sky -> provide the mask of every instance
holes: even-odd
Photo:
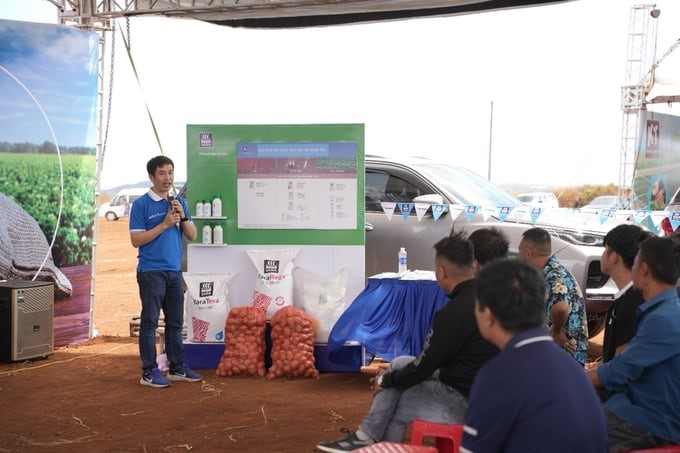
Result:
[[[104,120],[106,147],[101,184],[102,189],[146,180],[145,161],[160,153],[146,110],[148,106],[157,128],[163,152],[175,160],[177,181],[186,178],[186,124],[296,124],[365,123],[365,153],[392,156],[426,156],[464,166],[500,184],[521,183],[538,187],[618,183],[622,133],[621,88],[625,81],[630,9],[638,3],[619,0],[577,0],[563,4],[442,18],[431,18],[358,25],[286,30],[233,29],[185,19],[140,17],[130,18],[130,44],[140,83],[135,78],[119,32],[115,38],[113,91],[110,121]],[[45,0],[0,0],[0,18],[26,21],[56,23],[56,7]],[[680,36],[680,1],[660,0],[656,57],[664,53]],[[657,69],[660,76],[680,78],[680,48]],[[649,108],[678,116],[680,105]],[[126,31],[125,19],[117,25]],[[110,59],[108,42],[105,61]]]
[[[94,148],[97,138],[96,96],[98,89],[98,39],[93,34],[70,28],[53,25],[43,27],[37,33],[34,25],[24,22],[2,20],[0,24],[0,43],[10,43],[10,45],[0,45],[0,115],[0,141],[15,143],[29,142],[39,144],[44,141],[57,142],[61,146],[74,146]]]

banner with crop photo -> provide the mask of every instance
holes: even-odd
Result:
[[[97,34],[56,25],[0,20],[0,280],[53,281],[55,292],[54,317],[54,345],[58,346],[86,341],[90,337],[94,203],[97,131],[99,38]]]
[[[662,210],[668,205],[673,194],[680,186],[680,134],[680,117],[666,114],[662,114],[643,110],[640,114],[640,126],[636,157],[635,176],[633,185],[635,208],[653,211]]]

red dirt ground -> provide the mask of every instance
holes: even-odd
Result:
[[[127,219],[113,222],[102,220],[99,225],[99,241],[96,264],[95,326],[100,336],[79,345],[58,348],[48,359],[0,365],[0,452],[211,452],[222,451],[245,452],[313,452],[317,441],[339,438],[341,427],[355,428],[370,406],[369,373],[322,373],[319,379],[282,380],[242,377],[216,377],[213,370],[204,370],[204,383],[175,383],[171,388],[153,389],[139,385],[139,362],[136,338],[130,337],[129,320],[140,311],[135,278],[136,253],[129,242]]]
[[[0,365],[0,452],[178,452],[185,451],[208,452],[223,451],[246,452],[313,452],[317,441],[337,438],[341,427],[355,428],[370,406],[369,373],[322,373],[319,379],[279,380],[245,377],[217,377],[212,370],[204,370],[204,383],[174,383],[171,388],[155,389],[139,385],[139,361],[136,337],[130,337],[129,322],[140,310],[134,273],[136,254],[129,241],[127,220],[112,222],[102,220],[99,225],[99,236],[96,266],[95,311],[94,320],[99,336],[85,343],[56,349],[47,359]]]

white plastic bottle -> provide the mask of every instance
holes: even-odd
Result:
[[[212,216],[212,214],[211,203],[208,201],[204,201],[203,204],[203,217],[207,217],[208,218]]]
[[[407,263],[407,253],[404,247],[401,247],[398,254],[398,273],[401,274],[407,271],[408,270]]]
[[[215,197],[212,202],[212,216],[215,217],[221,217],[222,215],[222,202],[220,198],[219,197]]]
[[[210,225],[206,223],[203,227],[202,230],[202,244],[211,244],[212,238],[212,229]]]
[[[218,224],[213,229],[213,244],[222,244],[223,242],[223,230],[222,226]]]
[[[204,216],[203,211],[203,206],[204,206],[203,202],[199,201],[196,204],[195,216],[198,217],[202,217]]]

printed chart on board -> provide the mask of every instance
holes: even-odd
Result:
[[[333,142],[321,143],[239,142],[237,146],[237,173],[238,227],[247,229],[357,229],[357,142]]]

